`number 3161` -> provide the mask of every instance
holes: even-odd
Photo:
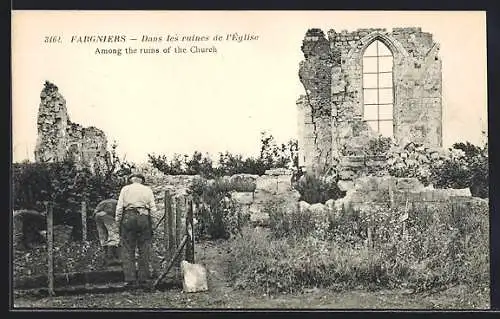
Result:
[[[45,43],[61,43],[62,41],[61,42],[61,37],[59,36],[45,36],[44,44]]]

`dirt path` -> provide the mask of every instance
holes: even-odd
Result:
[[[458,302],[458,296],[445,293],[433,296],[413,295],[408,295],[400,291],[388,291],[368,292],[364,291],[332,292],[325,289],[314,290],[308,293],[288,295],[287,294],[270,296],[253,294],[241,291],[233,291],[229,289],[216,290],[212,286],[210,292],[193,294],[185,294],[179,289],[162,292],[149,293],[140,291],[105,294],[90,294],[74,296],[63,296],[33,300],[28,298],[16,299],[14,307],[45,308],[149,308],[158,309],[181,308],[209,308],[230,309],[253,308],[299,308],[322,309],[442,309],[464,308],[463,304]],[[478,308],[484,309],[489,306],[485,304]]]
[[[156,309],[177,308],[213,308],[226,309],[255,308],[278,308],[363,309],[430,309],[475,308],[484,309],[489,307],[489,303],[467,305],[468,296],[461,287],[431,295],[425,294],[409,294],[404,291],[378,291],[374,292],[360,291],[336,292],[326,289],[311,289],[304,293],[269,295],[256,294],[249,291],[234,290],[229,283],[225,270],[227,266],[224,258],[228,248],[226,242],[206,242],[196,246],[196,261],[205,265],[209,275],[209,291],[204,293],[186,294],[179,289],[170,290],[165,292],[152,292],[137,291],[102,294],[90,294],[74,296],[61,296],[36,299],[25,297],[15,299],[14,307],[45,308],[152,308]]]

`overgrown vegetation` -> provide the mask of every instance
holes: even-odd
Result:
[[[232,154],[228,152],[220,153],[218,162],[214,163],[208,154],[203,155],[201,152],[195,151],[191,156],[187,155],[174,154],[170,159],[165,155],[148,154],[148,160],[153,166],[165,174],[170,175],[200,175],[206,178],[210,178],[233,175],[243,173],[250,174],[263,175],[266,170],[273,168],[280,168],[293,166],[298,167],[298,158],[297,156],[298,144],[297,140],[291,140],[286,143],[278,145],[273,136],[262,131],[261,136],[261,147],[259,157],[255,158],[251,157],[245,158],[239,154]]]
[[[475,196],[485,198],[489,197],[489,177],[488,143],[481,147],[468,143],[455,143],[451,149],[452,155],[441,163],[433,167],[432,172],[432,179],[435,186],[442,188],[448,187],[453,188],[461,188],[470,187],[471,193]]]
[[[54,261],[54,273],[86,272],[96,270],[104,270],[104,254],[99,246],[99,242],[95,241],[85,243],[72,241],[74,242],[55,243],[53,255]],[[43,275],[47,275],[47,245],[32,248],[29,252],[21,251],[14,251],[13,270],[13,274],[14,278]]]
[[[301,195],[299,200],[304,201],[310,204],[319,203],[324,203],[330,199],[337,199],[342,197],[346,194],[340,190],[337,184],[338,178],[334,175],[319,175],[307,172],[298,180],[294,187]]]
[[[489,190],[488,147],[487,143],[483,146],[477,146],[468,142],[464,143],[456,143],[446,152],[439,152],[420,145],[411,144],[407,145],[403,151],[399,152],[389,153],[387,167],[389,174],[396,177],[414,177],[418,179],[425,185],[432,184],[436,188],[465,188],[469,187],[473,196],[484,198],[488,197]]]
[[[235,238],[232,245],[229,267],[236,287],[269,293],[300,291],[305,288],[326,287],[341,289],[363,288],[367,289],[394,288],[410,288],[416,291],[437,290],[459,284],[466,284],[474,293],[487,295],[489,283],[488,208],[487,202],[477,199],[468,204],[458,203],[429,206],[425,209],[420,207],[410,210],[404,233],[401,217],[405,212],[378,205],[367,206],[360,211],[342,211],[339,215],[331,216],[326,237],[318,236],[313,227],[316,222],[309,219],[306,213],[294,211],[293,205],[284,210],[277,201],[275,211],[270,210],[271,225],[269,234],[261,229],[246,229],[242,238]],[[371,241],[368,241],[368,227],[371,231]]]
[[[313,233],[315,229],[315,225],[314,216],[307,211],[300,211],[297,207],[293,207],[294,203],[288,203],[286,198],[282,197],[277,197],[276,199],[265,204],[263,208],[263,212],[269,214],[269,222],[273,237],[278,238],[292,237],[295,238],[303,238]]]
[[[368,140],[366,145],[363,150],[365,155],[370,156],[379,156],[386,155],[391,149],[394,145],[392,138],[388,137],[379,136],[375,138],[373,138]]]
[[[124,176],[128,175],[131,171],[133,164],[120,160],[116,154],[116,144],[114,144],[108,160],[108,166],[102,171],[92,171],[86,166],[78,165],[69,159],[62,162],[52,163],[14,163],[12,169],[13,209],[31,209],[43,212],[46,208],[44,202],[53,202],[54,223],[73,226],[75,238],[81,238],[81,203],[86,201],[88,218],[99,201],[108,198],[116,197],[125,182]],[[90,237],[96,237],[95,223],[88,223],[88,229]]]
[[[200,238],[220,239],[219,238],[227,239],[235,235],[239,234],[244,223],[248,220],[249,216],[243,216],[238,205],[231,197],[231,193],[237,189],[242,190],[244,184],[240,181],[236,183],[232,182],[228,179],[220,178],[213,180],[208,180],[204,178],[196,178],[193,182],[190,188],[195,202],[198,206],[197,215],[197,224],[195,228],[195,237]],[[251,188],[251,185],[246,186]]]

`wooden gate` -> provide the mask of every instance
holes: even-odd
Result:
[[[165,195],[164,200],[165,212],[163,221],[164,229],[165,255],[161,261],[162,264],[165,260],[169,259],[167,266],[154,283],[155,289],[164,277],[165,277],[175,264],[179,264],[183,259],[179,258],[184,250],[184,260],[194,264],[194,227],[193,218],[195,207],[193,200],[191,196],[185,196],[175,197],[171,195],[169,191],[165,191]],[[185,222],[182,224],[182,216],[185,215]],[[187,209],[183,215],[183,208]]]

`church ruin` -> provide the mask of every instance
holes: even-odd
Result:
[[[107,139],[103,131],[94,127],[84,127],[79,124],[71,122],[66,107],[66,101],[59,91],[57,86],[50,82],[46,81],[40,95],[41,101],[38,112],[37,129],[38,133],[35,151],[35,162],[60,162],[66,159],[70,159],[79,165],[84,165],[90,168],[91,171],[104,170],[106,166],[109,155],[107,148]]]
[[[432,34],[423,31],[419,28],[395,28],[391,30],[375,29],[359,29],[353,32],[329,30],[327,36],[319,29],[311,29],[307,31],[302,46],[304,58],[299,67],[299,76],[306,92],[297,100],[298,118],[299,164],[306,167],[327,167],[336,164],[341,157],[360,155],[363,144],[372,137],[381,135],[391,137],[401,146],[411,142],[423,144],[429,147],[442,147],[442,78],[438,44],[434,42]]]

